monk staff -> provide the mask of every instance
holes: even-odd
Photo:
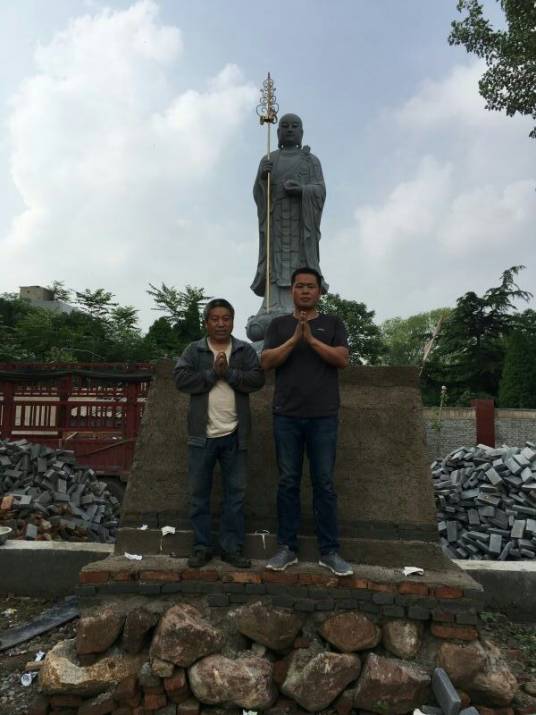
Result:
[[[261,126],[266,123],[267,125],[267,159],[270,160],[271,143],[270,139],[271,135],[271,125],[277,123],[277,114],[279,107],[276,101],[275,88],[269,72],[262,84],[260,102],[256,110],[259,117]],[[266,224],[266,286],[265,290],[266,302],[266,311],[270,312],[270,235],[271,191],[271,173],[268,171],[266,179],[267,183]]]

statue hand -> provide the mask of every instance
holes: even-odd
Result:
[[[268,173],[271,173],[273,169],[273,161],[269,159],[265,158],[261,161],[260,168],[260,174],[262,179],[266,179]]]
[[[287,194],[294,196],[298,196],[302,194],[302,185],[296,180],[289,179],[284,182],[283,186]]]

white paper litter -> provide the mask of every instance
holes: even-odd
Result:
[[[35,656],[35,662],[40,662],[44,658],[46,654],[44,651],[41,650],[37,652]]]
[[[142,560],[142,555],[137,554],[133,554],[125,552],[124,555],[127,559],[132,560]]]
[[[270,534],[270,531],[266,530],[258,530],[253,533],[257,535],[261,536],[263,546],[263,550],[266,550],[266,536]]]
[[[29,687],[37,676],[39,672],[33,671],[35,672],[27,672],[22,674],[20,681],[23,687]]]
[[[413,711],[413,715],[426,715],[418,708]]]
[[[421,576],[424,575],[424,571],[422,568],[418,567],[407,566],[403,568],[403,572],[404,576],[417,575]]]
[[[161,529],[162,536],[164,536],[170,534],[175,534],[176,529],[172,526],[163,526]]]
[[[138,530],[146,530],[148,529],[148,525],[146,524],[141,525],[143,526],[138,527]]]

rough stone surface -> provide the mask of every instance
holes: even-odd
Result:
[[[316,712],[324,709],[337,698],[347,685],[358,678],[361,668],[359,656],[347,653],[342,654],[329,652],[325,652],[311,656],[311,652],[303,649],[293,652],[286,679],[281,689],[284,694],[290,697],[308,711]]]
[[[153,674],[161,678],[169,678],[173,674],[174,668],[174,664],[169,662],[161,659],[155,656],[151,660],[151,669]]]
[[[114,710],[115,706],[113,698],[110,693],[103,693],[83,703],[78,710],[77,715],[109,715]]]
[[[177,715],[198,715],[200,710],[200,705],[198,701],[193,698],[190,698],[185,701],[177,706]]]
[[[143,660],[140,655],[125,654],[113,649],[92,666],[82,667],[77,664],[76,650],[74,639],[58,642],[47,655],[40,671],[39,680],[41,690],[46,694],[65,693],[82,695],[86,696],[95,695],[105,691],[131,675],[136,675]]]
[[[382,630],[384,647],[391,653],[400,658],[405,659],[411,659],[416,656],[422,644],[423,624],[405,620],[393,620],[384,624]]]
[[[303,625],[303,618],[289,610],[268,607],[261,602],[256,602],[245,606],[237,611],[237,626],[240,632],[255,642],[277,651],[285,650],[291,646]]]
[[[379,627],[363,614],[357,611],[334,615],[326,620],[319,629],[322,636],[339,650],[345,652],[350,652],[373,648],[380,642],[381,636],[381,631]]]
[[[191,689],[196,698],[203,703],[211,705],[224,704],[232,705],[251,710],[264,710],[270,707],[278,694],[272,680],[272,667],[270,662],[265,659],[254,656],[246,656],[233,660],[221,655],[211,655],[195,663],[189,670],[188,674]]]
[[[122,646],[127,653],[135,654],[141,651],[143,647],[145,639],[151,629],[156,626],[159,616],[150,612],[144,608],[137,608],[132,610],[127,614],[124,626],[122,640]]]
[[[437,659],[437,665],[445,670],[455,686],[462,688],[467,687],[478,673],[483,671],[486,663],[486,653],[480,642],[476,641],[465,645],[447,642],[442,643],[439,649]]]
[[[151,645],[151,658],[157,657],[182,667],[187,667],[200,658],[218,651],[223,645],[223,635],[209,623],[202,618],[198,610],[187,604],[178,604],[170,608],[161,619]]]
[[[536,680],[531,681],[527,682],[523,685],[523,689],[526,691],[525,692],[534,697],[536,697]]]
[[[473,702],[488,706],[496,707],[508,706],[512,701],[518,687],[517,680],[504,660],[498,648],[490,642],[486,642],[486,661],[484,670],[478,673],[466,688]]]
[[[178,705],[191,698],[191,693],[186,676],[186,672],[181,669],[170,678],[164,680],[164,686],[169,700]]]
[[[125,621],[125,616],[109,607],[105,607],[101,611],[81,617],[78,626],[76,641],[76,650],[79,655],[102,653],[109,649],[118,637]]]
[[[366,710],[384,715],[401,715],[410,711],[426,702],[430,684],[430,676],[421,668],[413,664],[406,663],[400,660],[370,654],[367,658],[355,692],[354,706],[362,710]]]

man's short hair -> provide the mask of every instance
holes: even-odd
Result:
[[[203,319],[205,323],[208,320],[210,311],[215,308],[221,307],[226,308],[230,312],[233,319],[234,319],[235,312],[233,307],[230,302],[223,298],[216,298],[209,301],[206,305],[203,312]]]
[[[291,285],[294,285],[295,281],[297,275],[301,274],[314,275],[316,278],[319,289],[322,287],[322,275],[315,269],[307,267],[302,267],[295,269],[291,276]]]

